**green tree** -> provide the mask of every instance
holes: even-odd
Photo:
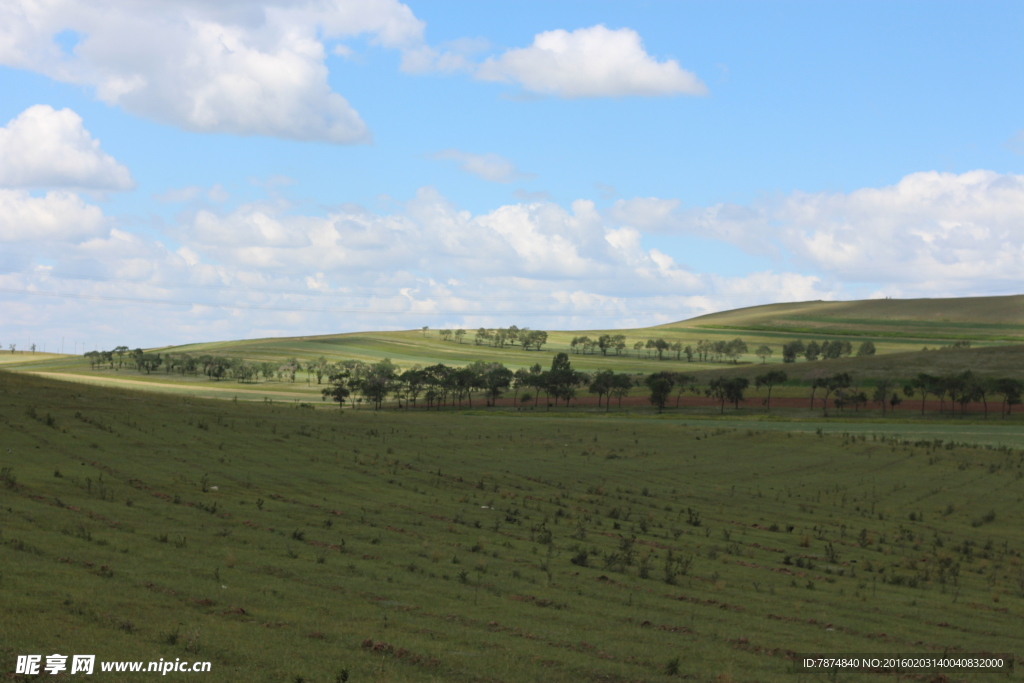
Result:
[[[609,369],[605,369],[596,373],[592,378],[588,388],[589,392],[598,395],[600,408],[603,397],[608,396],[606,403],[606,412],[608,409],[608,404],[610,404],[610,393],[613,387],[614,379],[614,372]]]
[[[866,340],[859,345],[857,352],[857,357],[862,357],[875,355],[876,350],[874,343],[870,340]]]
[[[748,352],[748,346],[741,338],[735,338],[724,345],[723,351],[725,356],[732,360],[733,363],[738,363],[739,356]]]
[[[762,359],[762,364],[765,364],[767,357],[771,357],[773,355],[773,351],[771,347],[765,344],[761,344],[758,348],[754,354]]]
[[[744,400],[744,392],[749,385],[749,380],[741,377],[728,378],[724,377],[718,377],[711,381],[709,387],[706,391],[706,395],[719,401],[721,405],[721,412],[724,413],[724,406],[726,402],[733,403],[738,410],[739,402]]]
[[[783,345],[783,363],[792,363],[796,362],[797,357],[805,352],[805,344],[800,340],[794,340]]]
[[[823,405],[823,416],[827,417],[828,411],[828,400],[829,396],[838,391],[843,391],[849,388],[852,382],[851,376],[847,373],[839,373],[824,379],[821,385],[824,390]]]
[[[817,360],[820,353],[820,345],[816,341],[812,340],[806,346],[804,352],[805,358],[809,361],[813,361]]]
[[[462,340],[466,333],[465,329],[458,329],[454,331],[454,335],[459,344],[461,344]]]
[[[765,403],[767,411],[770,411],[770,406],[771,394],[773,387],[784,383],[788,380],[788,376],[784,371],[772,370],[755,378],[755,386],[758,390],[763,386],[768,387],[768,394]]]
[[[884,416],[887,404],[890,402],[891,396],[898,396],[895,392],[896,382],[891,379],[882,379],[876,385],[872,398],[874,402],[882,407]]]
[[[1002,378],[995,381],[995,391],[1003,396],[1003,400],[1001,408],[1001,415],[1010,414],[1013,405],[1021,404],[1022,393],[1024,390],[1024,384],[1019,380],[1008,378]]]
[[[697,389],[696,388],[697,377],[695,376],[683,373],[673,373],[673,383],[677,389],[676,402],[675,407],[678,409],[681,397],[685,390],[690,389],[696,393]]]
[[[369,366],[364,374],[360,379],[358,386],[360,393],[369,401],[373,402],[376,409],[380,409],[384,400],[391,391],[398,373],[398,368],[388,357]]]
[[[628,395],[633,386],[633,379],[628,373],[616,373],[614,378],[610,395],[618,399],[618,407],[621,408],[621,403],[623,398]]]
[[[349,384],[351,377],[351,373],[347,370],[339,369],[328,376],[328,386],[321,390],[322,400],[330,399],[339,403],[339,408],[343,409],[345,400],[352,394]]]
[[[501,395],[505,391],[511,386],[514,376],[513,372],[502,364],[496,362],[490,364],[483,376],[483,382],[491,407],[495,405],[497,400]]]
[[[941,389],[940,385],[941,381],[939,378],[926,373],[919,373],[916,377],[912,379],[904,390],[904,393],[909,397],[913,397],[916,393],[920,393],[921,397],[921,413],[924,415],[927,396],[930,394],[937,394]]]
[[[669,373],[655,373],[650,375],[644,380],[651,392],[649,399],[652,405],[657,406],[659,414],[662,413],[666,402],[673,389],[673,383]]]

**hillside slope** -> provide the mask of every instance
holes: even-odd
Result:
[[[943,339],[1002,340],[1024,339],[1024,294],[1011,296],[923,299],[883,299],[848,301],[817,301],[764,305],[710,314],[679,322],[660,326],[664,329],[685,328],[716,328],[815,333],[836,333],[858,336],[867,335]]]

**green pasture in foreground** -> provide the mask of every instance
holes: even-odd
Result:
[[[892,681],[892,676],[842,674],[837,678],[787,672],[793,653],[1023,653],[1024,451],[1017,448],[973,448],[921,432],[908,442],[868,432],[833,435],[667,419],[532,413],[345,411],[303,408],[295,404],[216,401],[77,385],[0,372],[0,592],[0,669],[10,678],[17,654],[96,654],[99,660],[210,660],[211,674],[168,674],[175,679],[327,683],[335,681]],[[1021,680],[1015,674],[946,673],[950,680]],[[97,673],[104,682],[149,679]]]

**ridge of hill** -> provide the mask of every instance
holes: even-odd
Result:
[[[678,328],[737,329],[799,333],[829,333],[856,336],[872,335],[890,337],[947,339],[1006,340],[1024,339],[1024,295],[922,299],[875,299],[848,301],[812,301],[763,305],[713,313],[657,327],[664,329]]]

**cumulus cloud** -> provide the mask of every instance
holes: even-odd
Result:
[[[812,193],[798,192],[745,205],[723,204],[700,208],[683,208],[677,200],[645,198],[617,201],[609,211],[610,219],[645,231],[686,233],[721,239],[753,252],[788,256],[828,276],[845,282],[900,283],[904,290],[919,293],[959,291],[972,286],[991,287],[1019,282],[1024,263],[1024,175],[1002,174],[984,169],[958,174],[934,172],[911,173],[890,187],[860,189],[847,193]]]
[[[135,186],[128,169],[100,149],[100,144],[85,128],[79,115],[67,108],[58,111],[47,105],[36,105],[27,109],[0,129],[0,186],[13,187],[61,187],[100,190],[127,190]]]
[[[134,0],[102,0],[94,3],[77,0],[14,0],[0,4],[0,64],[35,71],[61,81],[91,86],[100,100],[140,115],[194,131],[267,136],[348,144],[369,141],[369,130],[354,108],[327,84],[326,44],[364,34],[381,46],[407,51],[421,48],[424,25],[407,6],[394,0],[279,0],[208,2],[162,0],[141,4]],[[78,42],[66,52],[56,36],[70,36]],[[345,47],[334,46],[334,52],[345,52]]]
[[[439,160],[446,160],[456,162],[462,170],[484,180],[491,182],[506,183],[519,179],[530,178],[531,174],[522,173],[508,160],[496,154],[476,154],[453,149],[447,149],[433,154],[432,158]]]
[[[0,193],[0,239],[28,254],[43,255],[55,265],[0,274],[0,287],[12,328],[34,333],[78,328],[92,332],[100,346],[152,345],[212,339],[443,325],[470,327],[516,324],[549,329],[642,325],[672,321],[723,308],[764,303],[785,298],[832,298],[837,290],[816,276],[764,272],[736,279],[688,270],[663,251],[646,247],[640,229],[615,225],[588,200],[579,200],[566,207],[547,201],[508,204],[483,213],[465,211],[428,187],[384,214],[349,204],[321,215],[303,214],[285,200],[253,202],[226,209],[199,205],[183,212],[171,234],[177,246],[171,250],[145,233],[130,231],[68,193],[34,197],[16,189]],[[9,294],[14,289],[59,294],[54,297]],[[87,308],[77,304],[80,296],[94,297]]]
[[[638,32],[628,28],[612,30],[600,25],[568,32],[562,29],[538,33],[529,47],[508,50],[500,56],[487,59],[475,72],[480,80],[517,83],[527,91],[569,98],[589,97],[679,95],[706,95],[708,89],[692,72],[685,70],[674,60],[659,61],[647,53]]]
[[[98,207],[87,204],[76,194],[63,191],[52,191],[41,197],[32,196],[27,191],[0,189],[0,242],[7,243],[30,242],[42,243],[53,242],[77,242],[104,234],[109,230],[109,222]]]

